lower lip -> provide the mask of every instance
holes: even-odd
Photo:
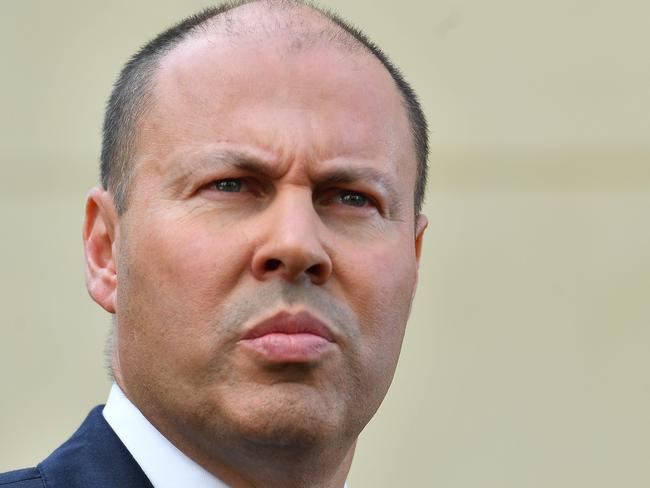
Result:
[[[335,346],[334,343],[318,335],[307,333],[286,334],[284,333],[271,333],[252,339],[244,339],[240,343],[246,347],[251,349],[265,358],[270,361],[282,363],[303,363],[315,361],[319,359],[329,350]]]

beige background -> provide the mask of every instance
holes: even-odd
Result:
[[[431,183],[426,211],[430,219],[419,290],[395,383],[381,410],[363,434],[350,479],[352,487],[442,487],[447,488],[604,487],[647,488],[650,484],[650,185],[650,4],[644,0],[522,0],[354,1],[325,1],[365,28],[401,66],[421,96],[432,128]],[[0,470],[36,464],[71,433],[90,407],[105,400],[109,385],[102,356],[110,318],[88,299],[84,288],[80,231],[85,191],[96,182],[103,105],[120,66],[135,49],[168,24],[208,3],[201,1],[1,1],[0,56],[0,226]]]

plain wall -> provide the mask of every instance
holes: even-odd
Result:
[[[379,413],[363,433],[350,477],[351,487],[538,488],[647,488],[650,484],[650,140],[650,2],[628,0],[454,1],[324,1],[366,30],[397,62],[420,95],[431,125],[431,177],[426,208],[430,223],[425,242],[420,284],[395,381]],[[198,1],[25,1],[1,2],[0,57],[0,228],[0,471],[36,464],[72,433],[92,405],[105,402],[109,387],[103,351],[111,319],[88,298],[84,285],[81,228],[85,193],[96,183],[103,106],[120,67],[135,50],[160,30],[209,3]]]

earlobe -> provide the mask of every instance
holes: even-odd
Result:
[[[85,268],[86,286],[92,299],[110,313],[115,313],[116,308],[115,303],[116,299],[117,283],[116,243],[118,235],[118,221],[111,194],[102,188],[94,187],[87,196],[83,229],[83,238],[86,264]]]

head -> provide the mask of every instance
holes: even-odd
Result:
[[[417,122],[425,123],[412,92],[388,61],[355,31],[309,7],[291,2],[250,2],[223,12],[218,9],[182,23],[144,48],[126,67],[109,102],[102,159],[103,187],[89,194],[84,234],[90,295],[115,317],[112,365],[117,382],[147,418],[184,452],[228,481],[247,477],[241,474],[264,470],[262,459],[292,461],[297,467],[304,458],[303,482],[307,485],[349,463],[356,438],[381,403],[393,377],[416,284],[425,219],[420,210],[426,172],[426,131],[417,133]]]

